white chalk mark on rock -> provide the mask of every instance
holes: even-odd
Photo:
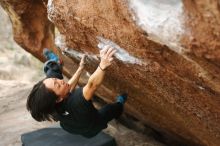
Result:
[[[100,49],[104,49],[102,48],[106,45],[109,45],[117,50],[116,54],[115,52],[115,57],[120,60],[126,63],[133,64],[137,64],[141,65],[146,64],[139,59],[129,54],[126,50],[122,48],[118,45],[112,41],[107,39],[105,39],[102,37],[98,36],[97,38],[99,42],[98,47]]]
[[[155,41],[168,45],[172,50],[178,53],[182,53],[182,48],[179,42],[183,33],[185,32],[186,28],[184,28],[184,17],[185,17],[183,13],[183,4],[182,0],[129,0],[129,6],[134,15],[133,18],[137,25],[141,27],[142,29],[148,33],[150,38]]]
[[[53,14],[53,12],[55,8],[53,4],[53,0],[48,0],[47,7],[47,13],[49,14]],[[48,15],[48,19],[52,22],[53,22],[51,18],[50,19],[50,15]]]
[[[82,57],[84,54],[85,53],[80,53],[80,52],[73,50],[75,49],[66,48],[61,52],[65,55],[68,56],[77,60],[78,61],[80,61]],[[97,56],[98,55],[94,55],[86,54],[86,61],[89,62],[89,60],[99,60]]]
[[[55,43],[57,47],[62,48],[66,48],[66,42],[65,44],[66,40],[65,42],[65,36],[60,34],[58,31],[58,34],[55,35]]]

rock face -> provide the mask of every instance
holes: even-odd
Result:
[[[79,81],[83,85],[88,77],[96,68],[99,62],[97,55],[99,52],[97,45],[100,41],[104,43],[109,43],[113,45],[117,48],[118,52],[115,56],[115,61],[111,67],[107,70],[105,79],[97,94],[107,101],[113,101],[116,94],[126,91],[129,95],[128,103],[126,106],[126,111],[153,128],[167,135],[171,135],[188,142],[188,144],[209,145],[215,146],[220,145],[220,53],[220,2],[217,0],[206,1],[202,0],[193,1],[195,0],[186,1],[172,0],[168,1],[162,0],[153,0],[149,1],[139,0],[105,0],[101,1],[95,0],[91,1],[87,0],[70,0],[66,1],[60,0],[35,0],[31,1],[25,0],[16,1],[10,0],[2,0],[0,3],[9,15],[13,25],[14,38],[23,48],[43,61],[42,50],[45,47],[51,47],[55,52],[55,43],[61,47],[75,48],[68,51],[72,54],[71,58],[63,56],[65,64],[65,75],[70,76],[76,69],[80,54],[87,53],[88,55],[86,72],[84,78]]]

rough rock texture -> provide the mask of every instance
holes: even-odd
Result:
[[[105,0],[101,1],[95,0],[69,0],[65,1],[61,0],[51,0],[47,1],[34,0],[30,1],[26,0],[15,1],[11,0],[2,0],[0,2],[3,7],[8,13],[13,24],[14,38],[23,48],[42,60],[42,49],[45,47],[55,48],[54,25],[61,34],[56,36],[57,44],[63,47],[73,48],[77,52],[72,52],[72,59],[63,56],[65,64],[65,72],[68,77],[75,71],[80,53],[85,53],[89,54],[87,62],[87,66],[84,78],[79,81],[84,84],[89,75],[96,69],[99,61],[97,55],[99,51],[97,47],[98,41],[97,37],[105,42],[113,41],[117,45],[118,53],[112,66],[107,70],[104,82],[97,94],[102,97],[108,102],[112,101],[117,93],[124,91],[128,92],[129,96],[128,104],[126,106],[126,112],[131,114],[148,125],[164,134],[183,140],[189,144],[208,145],[220,145],[220,75],[220,24],[220,4],[218,0],[195,0],[184,1],[172,0],[168,2],[163,0],[147,1],[140,0],[134,1],[130,0]]]

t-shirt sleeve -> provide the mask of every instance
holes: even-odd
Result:
[[[94,111],[94,107],[91,100],[88,101],[84,98],[82,90],[84,88],[79,87],[81,88],[78,88],[73,91],[72,92],[70,96],[70,101],[68,105],[68,106],[70,110],[70,112],[71,112],[75,113],[76,111],[81,114],[85,114],[90,113],[93,111]]]

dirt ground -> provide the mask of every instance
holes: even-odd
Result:
[[[0,122],[1,120],[0,129],[0,146],[12,146],[21,145],[20,139],[20,135],[23,133],[44,127],[45,127],[51,124],[47,122],[41,123],[35,122],[27,111],[25,106],[28,93],[29,93],[32,85],[37,79],[41,77],[40,73],[38,72],[36,66],[32,67],[34,64],[29,62],[32,57],[26,53],[22,51],[6,49],[1,49],[0,52]],[[35,67],[36,70],[32,70]]]

